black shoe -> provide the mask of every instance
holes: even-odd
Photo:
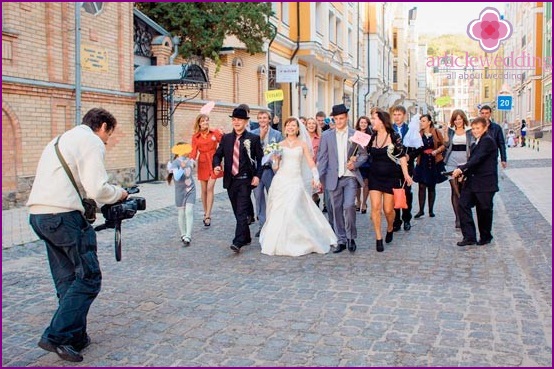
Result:
[[[388,232],[386,233],[385,242],[388,243],[392,242],[393,238],[393,232]]]
[[[403,227],[405,231],[409,231],[411,229],[411,225],[410,222],[406,221],[405,223],[404,221],[404,227]]]
[[[333,253],[339,253],[345,250],[346,249],[346,245],[344,244],[338,244],[335,248],[335,250],[333,250]]]
[[[393,232],[396,232],[400,230],[401,228],[401,224],[402,223],[393,225]]]
[[[78,353],[75,348],[71,345],[55,345],[50,342],[45,338],[41,338],[39,342],[38,341],[38,346],[43,349],[50,352],[55,352],[61,359],[72,362],[83,362],[83,356]]]
[[[424,214],[424,212],[420,211],[413,217],[416,219],[417,219],[421,218]]]
[[[322,210],[323,213],[327,213],[328,211],[325,205]]]
[[[234,251],[235,253],[239,253],[240,251],[240,246],[239,246],[232,244],[230,247],[230,249]]]
[[[484,245],[488,244],[492,242],[492,237],[489,239],[482,239],[477,242],[477,245]]]
[[[259,237],[260,236],[261,230],[259,230],[255,233],[255,237]]]
[[[473,241],[464,239],[464,240],[457,242],[457,246],[462,246],[475,245],[476,243],[476,241]]]
[[[250,225],[254,223],[255,221],[255,220],[254,216],[248,216],[247,221],[248,219],[248,225]]]
[[[357,247],[354,239],[351,239],[347,241],[347,247],[350,252],[355,252]]]
[[[429,215],[429,217],[435,217],[435,214],[432,212],[430,212]]]
[[[455,228],[461,228],[461,225],[459,220],[456,220],[455,223]]]
[[[362,209],[361,212],[361,214],[366,214],[367,213],[367,209]]]
[[[88,334],[86,334],[84,340],[81,342],[77,344],[74,344],[72,345],[75,350],[80,352],[81,351],[83,350],[91,344],[91,340]]]
[[[383,252],[384,250],[383,241],[382,239],[380,240],[376,240],[376,248],[377,252]]]

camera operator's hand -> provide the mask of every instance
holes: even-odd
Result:
[[[128,192],[125,190],[123,190],[123,192],[119,200],[121,201],[125,200],[128,196]]]

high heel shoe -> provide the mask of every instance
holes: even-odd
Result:
[[[392,242],[393,238],[393,233],[392,231],[390,232],[387,231],[385,239],[385,242],[388,243]]]
[[[382,239],[380,240],[376,240],[376,248],[377,252],[383,252],[384,250],[383,241]]]
[[[431,210],[429,213],[429,217],[435,217],[435,215]]]
[[[361,209],[361,214],[366,214],[367,212],[367,208],[365,209]]]
[[[414,217],[416,219],[418,219],[424,215],[424,212],[423,211],[419,211]]]

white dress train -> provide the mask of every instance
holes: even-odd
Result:
[[[330,246],[337,244],[337,238],[327,220],[320,210],[313,201],[311,195],[307,191],[301,175],[302,160],[304,160],[302,147],[298,146],[294,148],[283,147],[280,167],[274,177],[268,193],[266,213],[267,217],[260,234],[260,242],[263,254],[289,256],[299,256],[312,253],[324,254],[329,252]]]

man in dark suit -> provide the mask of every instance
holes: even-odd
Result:
[[[471,147],[468,161],[453,171],[452,176],[455,178],[463,174],[466,179],[462,189],[458,205],[458,210],[463,240],[457,243],[458,246],[483,245],[490,243],[493,238],[491,231],[493,218],[493,198],[498,189],[497,146],[492,137],[487,133],[487,122],[485,118],[479,116],[471,124],[472,132],[477,141]],[[472,206],[476,206],[476,210],[480,239],[477,243],[475,224],[473,220],[472,211]]]
[[[399,231],[404,222],[404,230],[408,232],[411,228],[411,224],[412,214],[411,214],[413,199],[412,187],[407,185],[404,188],[406,197],[407,207],[406,209],[395,209],[395,219],[393,225],[393,232]],[[392,108],[393,127],[403,140],[408,132],[409,128],[406,117],[407,112],[404,106],[398,105]],[[414,164],[416,156],[415,153],[416,148],[407,147],[407,155],[408,173],[413,178]]]
[[[507,168],[507,159],[505,139],[504,133],[502,128],[499,124],[495,123],[491,117],[492,113],[491,107],[487,105],[483,105],[480,109],[480,116],[486,119],[488,125],[487,132],[494,140],[501,157],[501,162],[502,168]]]
[[[220,161],[224,160],[224,172],[223,187],[227,190],[236,220],[235,236],[230,247],[236,253],[240,252],[241,247],[251,243],[251,238],[248,221],[249,210],[252,188],[258,186],[262,173],[261,161],[263,156],[263,152],[259,136],[246,131],[246,126],[250,119],[246,110],[241,108],[235,108],[231,116],[232,120],[233,131],[223,136],[214,156],[212,165],[215,174],[219,174],[222,170]]]

